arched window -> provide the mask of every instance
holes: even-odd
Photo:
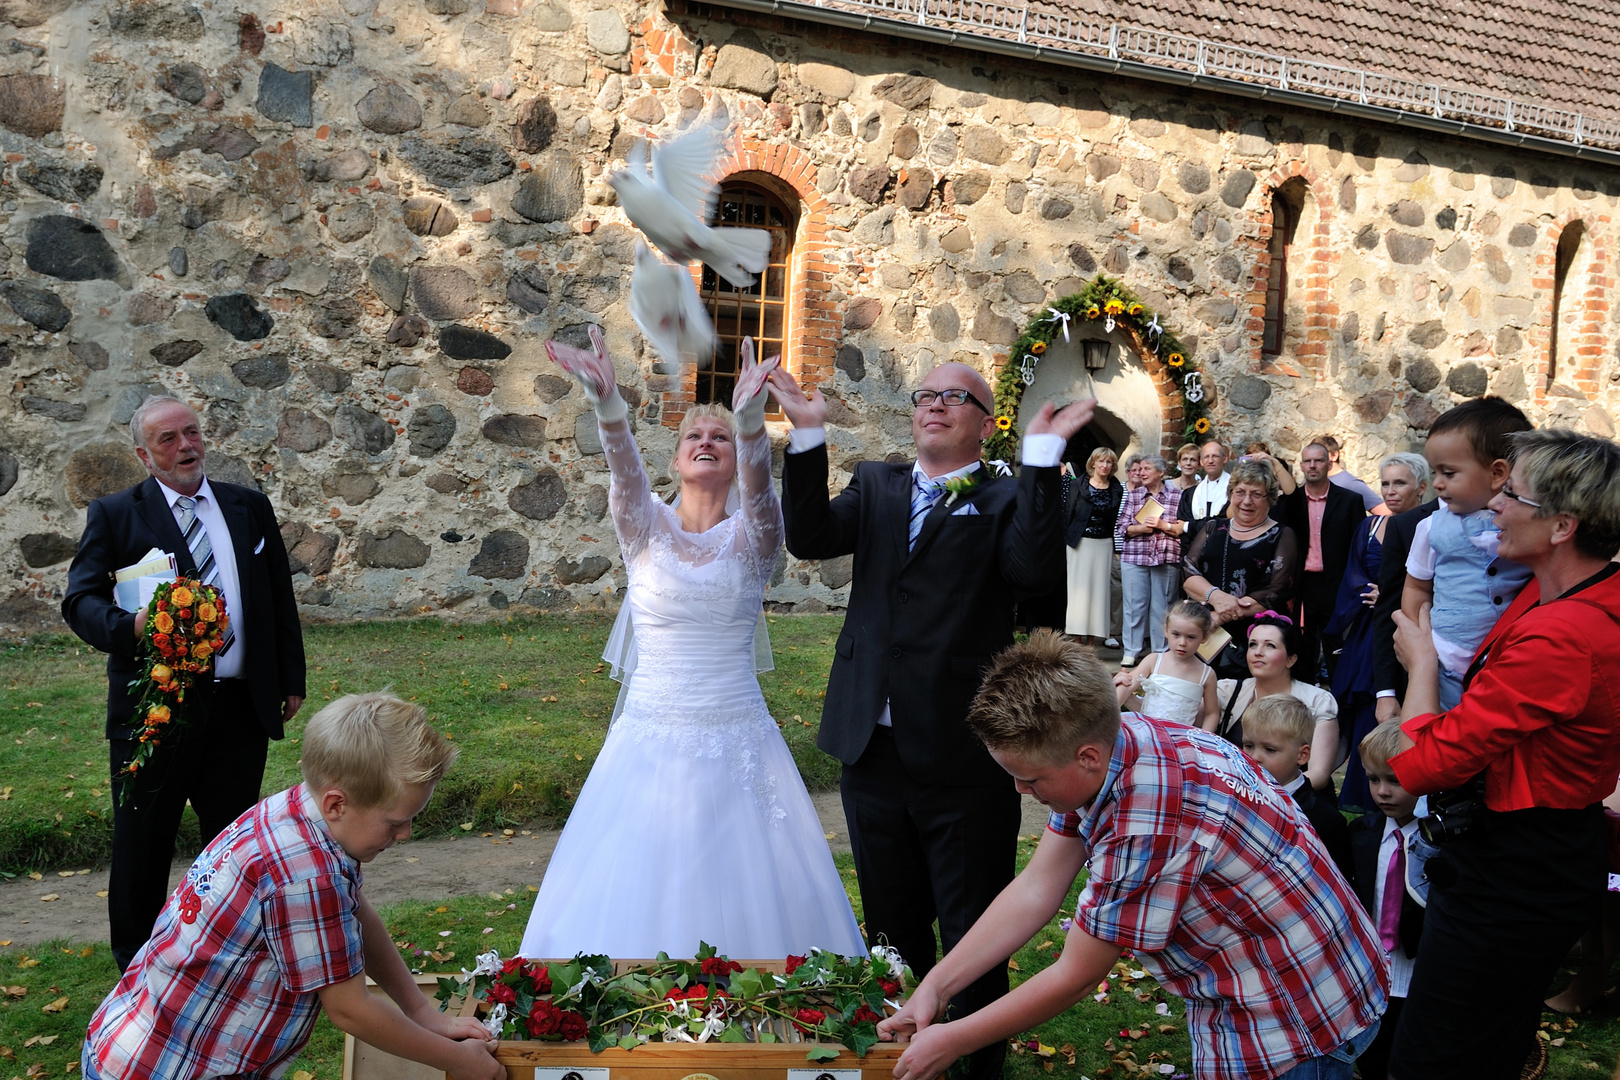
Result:
[[[1274,357],[1282,353],[1287,340],[1286,308],[1290,257],[1304,207],[1306,188],[1303,178],[1294,177],[1277,188],[1272,195],[1272,227],[1269,245],[1270,267],[1267,280],[1262,348],[1262,357]]]
[[[1558,357],[1560,326],[1564,314],[1562,302],[1571,268],[1579,251],[1585,232],[1584,222],[1577,220],[1569,223],[1560,235],[1556,251],[1546,377],[1545,385],[1549,388],[1558,376]]]
[[[706,265],[701,268],[700,296],[713,321],[717,342],[712,364],[697,373],[695,402],[730,404],[737,374],[742,337],[753,337],[758,359],[785,352],[789,339],[788,310],[792,248],[797,216],[785,201],[765,186],[747,179],[731,179],[721,185],[713,224],[766,229],[772,236],[770,264],[754,285],[740,290]],[[772,415],[779,415],[772,403]]]

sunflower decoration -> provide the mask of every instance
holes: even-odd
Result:
[[[1197,359],[1162,318],[1120,281],[1099,273],[1078,292],[1052,301],[1030,323],[1011,348],[996,377],[994,398],[995,430],[983,446],[986,460],[1018,460],[1018,435],[1013,426],[1037,360],[1043,361],[1051,343],[1055,324],[1073,319],[1102,320],[1110,333],[1123,335],[1137,354],[1159,365],[1159,373],[1178,391],[1181,431],[1185,439],[1208,434],[1212,429],[1200,380],[1192,376],[1199,370]]]

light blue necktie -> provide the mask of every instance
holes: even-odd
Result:
[[[909,540],[908,549],[914,547],[925,517],[946,489],[945,481],[926,479],[917,474],[913,474],[914,488],[911,500],[911,513],[909,527]]]

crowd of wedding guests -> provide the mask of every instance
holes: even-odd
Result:
[[[1367,910],[1391,963],[1390,1003],[1375,1040],[1356,1059],[1359,1076],[1541,1076],[1548,1056],[1536,1029],[1544,1007],[1578,1014],[1602,996],[1620,925],[1620,876],[1611,876],[1608,896],[1592,885],[1620,868],[1616,730],[1620,715],[1620,578],[1620,490],[1609,479],[1620,464],[1616,444],[1563,431],[1537,431],[1512,404],[1490,396],[1462,403],[1437,419],[1421,452],[1394,452],[1379,461],[1375,487],[1345,469],[1340,442],[1323,434],[1301,448],[1298,471],[1257,442],[1234,459],[1222,439],[1181,446],[1174,459],[1098,448],[1064,477],[1069,576],[1064,604],[1026,605],[1024,622],[1122,652],[1114,683],[1122,710],[1215,731],[1238,746],[1298,801],[1326,851]],[[1573,983],[1549,1000],[1557,969],[1568,960],[1577,966]]]

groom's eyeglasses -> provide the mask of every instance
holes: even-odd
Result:
[[[921,389],[912,392],[911,399],[915,407],[932,407],[937,400],[947,406],[960,406],[970,402],[989,416],[990,410],[972,394],[964,389],[953,388],[940,391]]]

